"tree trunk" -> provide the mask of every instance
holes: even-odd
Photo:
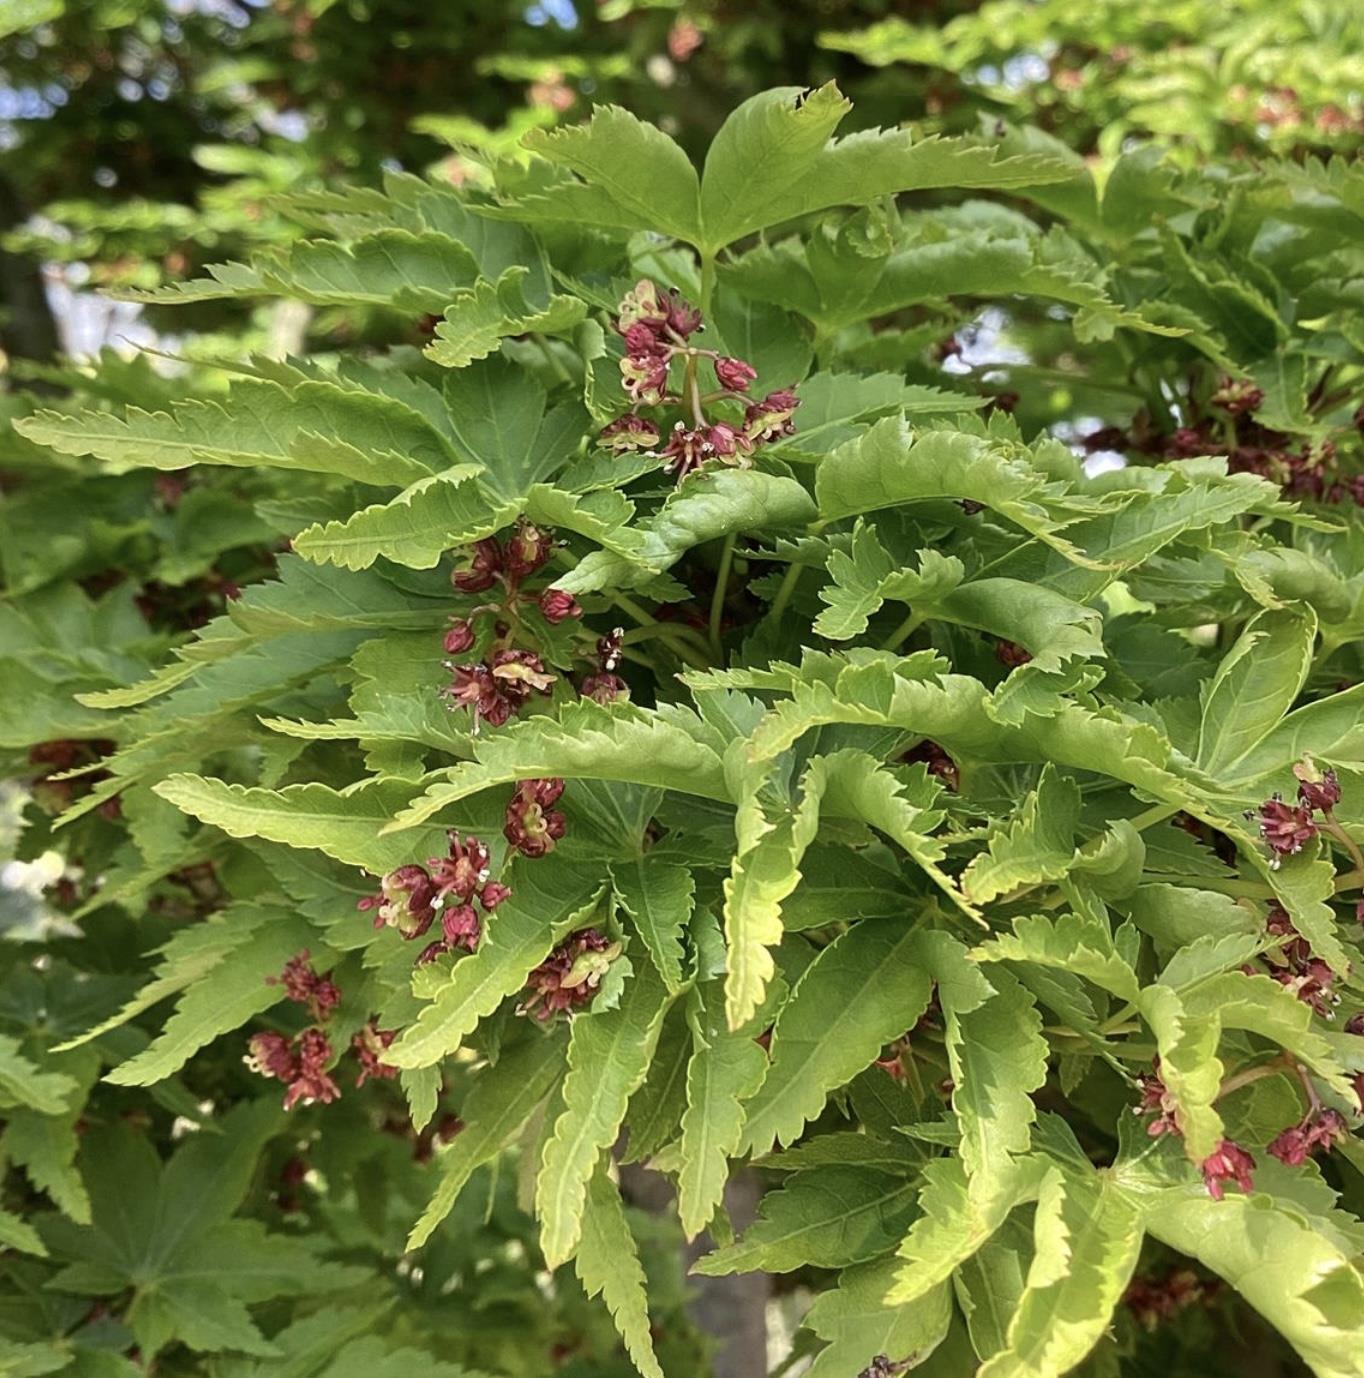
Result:
[[[697,1327],[715,1343],[712,1378],[760,1378],[767,1373],[767,1308],[770,1292],[769,1280],[763,1273],[722,1277],[693,1277],[690,1281],[692,1293],[688,1311]],[[634,1163],[620,1168],[622,1190],[633,1204],[656,1214],[674,1210],[674,1193],[667,1179]],[[725,1191],[725,1205],[736,1233],[742,1232],[754,1219],[762,1191],[757,1175],[743,1170],[730,1179]],[[704,1233],[684,1249],[687,1266],[713,1247],[713,1241]]]
[[[28,255],[15,254],[0,248],[0,346],[9,357],[48,363],[55,359],[60,349],[58,330],[47,297],[40,265]],[[0,236],[14,229],[23,222],[26,213],[15,187],[8,177],[0,173]]]

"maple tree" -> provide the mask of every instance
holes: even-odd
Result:
[[[769,89],[734,109],[701,161],[621,106],[475,154],[462,183],[405,173],[282,199],[279,214],[304,227],[188,280],[119,290],[165,310],[287,298],[381,323],[365,351],[217,358],[176,377],[108,356],[61,400],[16,400],[7,462],[28,479],[6,503],[3,744],[32,789],[23,853],[68,858],[39,958],[14,945],[0,1036],[7,1358],[21,1372],[386,1373],[707,1372],[669,1228],[630,1199],[638,1164],[667,1178],[702,1277],[764,1272],[813,1292],[799,1348],[814,1375],[1143,1373],[1177,1336],[1195,1367],[1247,1325],[1326,1378],[1361,1373],[1361,930],[1361,350],[1354,282],[1364,178],[1346,159],[1204,163],[1135,147],[1097,176],[1080,153],[1019,123],[949,139],[900,128],[837,135],[850,103],[834,85]],[[724,1193],[743,1163],[768,1184],[756,1222],[732,1230]],[[97,575],[121,561],[144,576],[108,587]],[[86,529],[64,541],[79,489]]]

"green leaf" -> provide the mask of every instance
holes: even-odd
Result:
[[[384,831],[414,828],[454,804],[491,787],[524,779],[554,776],[615,781],[674,789],[725,802],[729,797],[721,762],[713,747],[701,739],[698,720],[682,711],[652,714],[622,703],[607,708],[582,700],[560,710],[558,721],[544,716],[526,719],[475,743],[476,762],[456,766],[405,809],[399,810]],[[421,852],[409,839],[402,846]]]
[[[28,438],[66,455],[91,455],[121,470],[137,467],[177,470],[197,463],[251,468],[268,467],[336,475],[370,485],[402,487],[448,466],[455,459],[446,441],[418,414],[403,404],[374,394],[360,394],[328,382],[305,382],[291,389],[269,382],[245,379],[234,384],[225,401],[188,401],[175,404],[169,412],[149,412],[131,406],[122,420],[108,412],[38,413],[17,424]]]
[[[1017,1158],[989,1196],[971,1194],[963,1162],[957,1158],[936,1159],[924,1166],[918,1204],[921,1211],[898,1250],[900,1262],[885,1293],[886,1302],[907,1306],[932,1293],[988,1241],[1015,1207],[1036,1196],[1046,1169],[1041,1159]]]
[[[682,941],[694,909],[695,879],[685,866],[647,854],[635,859],[613,863],[611,871],[617,897],[646,946],[653,964],[672,995],[680,992],[684,983]]]
[[[407,1239],[406,1249],[413,1250],[424,1245],[453,1208],[475,1170],[490,1161],[512,1141],[548,1093],[564,1066],[563,1046],[557,1041],[532,1035],[504,1054],[496,1063],[485,1067],[475,1078],[460,1110],[464,1127],[439,1157],[440,1182]]]
[[[1364,1324],[1364,1286],[1357,1269],[1331,1240],[1309,1226],[1298,1212],[1261,1196],[1228,1195],[1222,1202],[1211,1201],[1199,1187],[1157,1192],[1141,1202],[1143,1224],[1151,1235],[1169,1247],[1195,1259],[1227,1282],[1288,1341],[1319,1378],[1358,1378],[1364,1373],[1356,1338]]]
[[[1135,1268],[1144,1235],[1139,1210],[1122,1187],[1105,1177],[1067,1174],[1048,1183],[1039,1202],[1034,1233],[1036,1249],[1019,1306],[1008,1326],[1005,1349],[993,1356],[979,1371],[983,1378],[1056,1378],[1072,1369],[1101,1338]]]
[[[1236,765],[1281,722],[1301,691],[1311,665],[1317,622],[1310,612],[1295,609],[1278,612],[1265,611],[1253,618],[1223,659],[1202,694],[1202,715],[1197,764],[1214,778],[1236,772]]]
[[[756,230],[834,205],[862,205],[900,192],[940,186],[1010,186],[1061,180],[1070,173],[1057,161],[1031,155],[997,161],[994,149],[962,140],[927,139],[915,144],[908,130],[869,130],[832,143],[830,136],[852,106],[831,82],[809,94],[794,86],[771,89],[748,99],[729,115],[709,149],[701,185],[701,214],[706,252],[712,253]]]
[[[629,556],[607,551],[591,553],[566,575],[556,580],[556,586],[578,594],[605,589],[635,587],[673,565],[694,547],[733,533],[767,533],[803,526],[815,518],[815,505],[803,486],[793,479],[752,470],[717,469],[698,472],[686,480],[650,520],[636,528],[644,539],[637,555]]]
[[[1220,1091],[1224,1068],[1217,1054],[1223,1027],[1214,1010],[1195,1016],[1180,996],[1166,986],[1151,986],[1141,992],[1140,1009],[1155,1036],[1161,1064],[1161,1079],[1177,1105],[1175,1113],[1188,1158],[1199,1163],[1214,1151],[1223,1138],[1223,1123],[1214,1105]]]
[[[250,788],[192,775],[173,775],[153,787],[156,793],[189,814],[238,838],[258,837],[298,848],[314,848],[333,858],[379,875],[418,856],[442,852],[444,829],[428,827],[418,834],[400,839],[384,836],[381,831],[411,800],[412,786],[404,781],[364,780],[342,792],[318,783],[292,785],[280,790]]]
[[[435,338],[423,353],[442,367],[461,369],[496,352],[505,337],[536,333],[553,335],[569,333],[585,318],[587,305],[577,297],[554,294],[542,308],[528,303],[524,289],[529,270],[522,265],[508,267],[495,282],[481,278],[470,291],[457,293],[453,302],[444,307],[442,319],[435,326]]]
[[[804,1325],[828,1343],[807,1370],[807,1378],[841,1378],[864,1371],[878,1355],[886,1356],[892,1363],[926,1359],[944,1339],[952,1317],[951,1291],[944,1283],[913,1305],[888,1305],[884,1299],[894,1265],[889,1259],[848,1269],[840,1277],[836,1286],[819,1293],[804,1319]]]
[[[659,230],[676,238],[695,243],[700,242],[699,182],[694,168],[680,147],[659,130],[618,106],[597,106],[589,123],[530,133],[524,142],[533,152],[576,173],[588,186],[558,182],[525,207],[538,217],[551,214],[554,219],[632,230]]]
[[[729,1175],[728,1159],[738,1152],[744,1129],[744,1103],[759,1089],[768,1071],[768,1056],[756,1040],[754,1022],[731,1031],[725,1016],[722,983],[708,982],[696,988],[688,1002],[688,1019],[693,1035],[693,1050],[686,1070],[686,1109],[682,1115],[678,1176],[679,1213],[684,1231],[690,1240],[703,1231],[721,1202]]]
[[[742,1144],[750,1150],[767,1151],[774,1139],[784,1147],[797,1140],[807,1123],[819,1116],[829,1092],[849,1082],[875,1060],[883,1047],[911,1029],[927,1008],[932,991],[928,971],[917,961],[919,945],[915,931],[901,919],[868,919],[855,924],[821,952],[805,971],[778,1018],[771,1041],[771,1067],[761,1089],[749,1103]]]
[[[781,1188],[763,1197],[758,1219],[739,1240],[702,1257],[692,1271],[708,1277],[755,1271],[786,1273],[807,1265],[824,1268],[845,1267],[877,1257],[892,1247],[913,1213],[914,1185],[855,1167],[841,1165],[815,1168],[793,1174]]]
[[[575,1269],[589,1298],[603,1297],[634,1366],[646,1378],[664,1378],[652,1343],[645,1277],[620,1195],[608,1172],[608,1157],[603,1154],[587,1185],[580,1239],[574,1259]]]
[[[644,1081],[670,999],[661,979],[643,956],[633,958],[636,971],[627,981],[615,1008],[590,1011],[574,1018],[568,1052],[569,1070],[563,1084],[562,1109],[545,1144],[541,1166],[536,1182],[536,1207],[541,1229],[541,1248],[551,1269],[571,1257],[581,1235],[587,1188],[602,1150],[610,1146],[618,1135],[630,1096]]]
[[[558,861],[551,869],[517,865],[511,874],[512,895],[487,918],[478,948],[449,967],[436,963],[419,974],[421,990],[429,998],[417,1018],[385,1053],[385,1061],[401,1069],[431,1066],[458,1049],[469,1034],[509,996],[521,989],[529,972],[547,956],[557,938],[579,926],[599,904],[603,879],[596,868],[575,867]]]
[[[1141,996],[1136,973],[1115,949],[1110,929],[1098,919],[1067,913],[1056,918],[1046,915],[1019,916],[1012,921],[1013,933],[995,936],[975,949],[972,955],[978,960],[988,962],[1002,960],[1033,963],[1052,969],[1069,971],[1088,980],[1122,1000],[1136,1002]]]
[[[239,1027],[284,998],[277,979],[286,962],[307,944],[314,931],[305,920],[280,909],[253,934],[250,943],[229,952],[212,968],[212,979],[193,984],[180,996],[162,1031],[144,1050],[113,1069],[105,1079],[121,1086],[148,1086],[178,1071],[194,1054],[220,1036]]]
[[[739,802],[736,820],[737,851],[724,884],[724,922],[727,953],[726,1008],[730,1028],[737,1029],[747,1022],[759,1006],[775,967],[771,951],[782,939],[781,904],[799,885],[801,858],[816,834],[825,772],[814,763],[803,778],[799,802],[770,815],[759,796],[762,774],[751,774],[751,789]]]
[[[1061,774],[1050,763],[1044,768],[1036,789],[1027,795],[1013,820],[992,828],[987,851],[973,858],[962,878],[963,889],[972,900],[983,904],[1020,888],[1059,878],[1069,872],[1075,853],[1074,839],[1080,811],[1079,788],[1073,778]]]
[[[0,1108],[28,1107],[46,1115],[58,1115],[64,1110],[66,1100],[75,1087],[71,1079],[61,1073],[44,1071],[20,1053],[18,1040],[8,1035],[0,1035]]]

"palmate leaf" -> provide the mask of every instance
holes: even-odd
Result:
[[[911,1029],[928,1006],[931,993],[930,973],[918,962],[918,934],[902,920],[867,919],[856,924],[821,951],[803,975],[777,1019],[770,1046],[772,1065],[762,1086],[748,1104],[742,1144],[751,1150],[766,1151],[774,1140],[784,1147],[792,1143],[821,1111],[828,1093],[852,1080],[878,1056],[882,1047]]]
[[[732,112],[710,146],[701,185],[700,205],[705,249],[710,254],[756,230],[835,205],[862,205],[899,192],[939,186],[1016,186],[1060,180],[1071,174],[1056,160],[1031,155],[999,160],[993,147],[960,140],[925,139],[916,144],[908,131],[866,131],[833,143],[829,138],[852,106],[831,82],[809,94],[796,87],[774,88],[749,99]]]
[[[540,1170],[536,1180],[536,1212],[540,1222],[542,1252],[551,1268],[571,1258],[582,1234],[586,1194],[602,1150],[614,1143],[624,1119],[628,1100],[645,1078],[671,997],[646,957],[638,954],[631,959],[635,969],[615,1007],[578,1015],[572,1025],[568,1054],[569,1070],[563,1083],[561,1111],[545,1144]]]
[[[460,1111],[465,1126],[439,1157],[440,1180],[429,1202],[409,1234],[406,1247],[411,1251],[425,1244],[454,1207],[473,1173],[510,1143],[546,1096],[564,1066],[564,1049],[560,1041],[533,1035],[505,1053],[495,1065],[487,1066],[477,1075]]]
[[[687,1012],[693,1038],[691,1055],[686,1068],[686,1109],[682,1115],[678,1176],[679,1214],[686,1237],[693,1238],[704,1229],[722,1200],[729,1173],[728,1159],[739,1152],[745,1124],[745,1104],[761,1086],[768,1072],[768,1057],[756,1040],[755,1020],[731,1031],[725,1016],[723,983],[709,981],[695,988],[688,1001]]]
[[[634,1365],[643,1378],[664,1378],[654,1351],[650,1327],[645,1277],[619,1192],[608,1172],[608,1155],[603,1155],[588,1183],[584,1205],[581,1235],[574,1258],[575,1269],[589,1298],[602,1296]]]

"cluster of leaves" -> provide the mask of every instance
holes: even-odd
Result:
[[[385,1323],[342,1297],[401,1307],[393,1341],[428,1349],[481,1254],[506,1264],[489,1323],[456,1358],[509,1373],[544,1371],[546,1347],[521,1353],[539,1259],[554,1270],[553,1363],[602,1363],[580,1294],[600,1295],[641,1374],[702,1372],[654,1227],[625,1210],[619,1182],[640,1162],[673,1181],[682,1231],[714,1242],[697,1271],[789,1275],[818,1291],[802,1342],[818,1378],[924,1370],[1014,1375],[1139,1372],[1217,1306],[1242,1323],[1252,1307],[1315,1374],[1359,1375],[1364,1302],[1357,963],[1364,807],[1357,390],[1364,350],[1355,303],[1364,178],[1340,162],[1182,173],[1148,149],[1123,156],[1103,181],[1044,134],[1007,128],[992,144],[874,131],[834,138],[848,103],[832,87],[767,91],[730,115],[698,170],[659,130],[611,106],[456,187],[404,174],[291,202],[310,234],[152,295],[165,305],[276,297],[430,323],[424,342],[354,357],[224,360],[225,388],[188,390],[109,361],[75,403],[16,421],[28,458],[110,497],[98,555],[38,539],[74,501],[37,483],[5,610],[5,750],[35,756],[62,817],[25,835],[28,854],[68,837],[70,912],[41,970],[19,961],[4,1144],[15,1205],[45,1193],[53,1210],[5,1222],[25,1325],[34,1295],[63,1298],[15,1339],[22,1372],[125,1354],[235,1353],[229,1372],[352,1372],[378,1355],[353,1336]],[[74,582],[121,540],[117,495],[171,476],[186,490],[140,557],[148,578],[182,545],[198,571],[234,560],[225,608],[175,645],[129,585],[95,593]],[[761,443],[709,451],[683,473],[659,447],[614,448],[641,352],[669,359],[651,405]],[[258,1163],[291,1165],[305,1142],[308,1228],[276,1227]],[[736,1237],[722,1209],[727,1179],[747,1159],[770,1183],[758,1221]],[[519,687],[498,722],[460,689],[481,669]],[[180,1116],[183,1144],[163,1166],[137,1135],[143,1116]],[[960,340],[975,325],[1013,348],[981,364]],[[250,1040],[256,1066],[290,1081],[291,1111],[239,1061]],[[668,303],[642,343],[621,322],[644,301]],[[450,913],[470,908],[440,951],[410,947]],[[435,1163],[365,1131],[394,1120]],[[140,981],[118,953],[153,944],[158,965]],[[1270,796],[1305,791],[1286,840]],[[712,397],[696,381],[711,354],[731,362]],[[781,427],[765,425],[761,399],[795,394]],[[205,1278],[186,1261],[208,1253],[243,1265]],[[328,1044],[299,1078],[304,1028]],[[1078,444],[1127,461],[1095,473]],[[180,513],[201,492],[202,530]]]

